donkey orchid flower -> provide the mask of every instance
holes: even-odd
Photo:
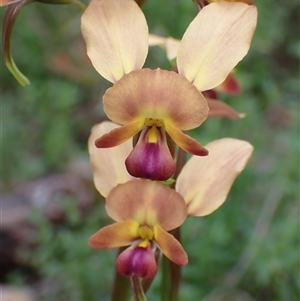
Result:
[[[140,132],[139,141],[125,161],[128,172],[134,176],[148,178],[154,180],[166,180],[175,172],[176,167],[167,145],[167,133],[179,147],[188,152],[200,156],[204,156],[208,154],[207,150],[195,140],[182,132],[198,127],[203,123],[208,114],[208,108],[206,100],[199,91],[210,89],[222,83],[232,69],[247,54],[256,24],[256,8],[242,3],[216,3],[208,6],[201,10],[187,30],[179,46],[177,58],[178,74],[172,71],[160,70],[141,69],[147,56],[148,48],[148,27],[144,16],[141,10],[133,0],[92,0],[82,17],[82,33],[87,45],[87,53],[97,71],[114,85],[106,91],[103,97],[104,110],[109,119],[124,126],[114,130],[102,136],[96,140],[96,146],[100,148],[110,148],[123,143],[131,137]]]
[[[157,269],[155,258],[155,252],[158,247],[166,257],[178,265],[183,265],[187,264],[188,260],[187,256],[181,245],[172,235],[167,232],[179,227],[185,220],[187,216],[187,208],[184,199],[175,191],[157,182],[141,179],[120,184],[111,190],[106,199],[106,210],[108,214],[116,223],[107,226],[101,229],[90,238],[89,243],[92,248],[103,249],[130,246],[118,256],[116,263],[117,269],[119,273],[125,276],[131,276],[135,275],[145,278],[151,278],[155,276]]]
[[[210,152],[209,156],[204,157],[192,156],[182,169],[177,179],[175,188],[177,192],[182,195],[186,203],[189,216],[202,216],[210,214],[222,205],[225,201],[232,185],[237,177],[245,167],[253,151],[253,146],[246,141],[230,138],[224,138],[213,141],[205,146]],[[100,194],[106,197],[109,191],[118,184],[133,180],[126,170],[122,162],[130,152],[132,147],[130,144],[123,144],[113,149],[108,149],[104,157],[104,150],[98,149],[92,142],[97,136],[101,135],[108,130],[114,129],[118,126],[110,122],[104,122],[94,126],[90,137],[88,146],[90,154],[90,159],[94,175],[94,183]],[[113,175],[108,178],[108,174]]]

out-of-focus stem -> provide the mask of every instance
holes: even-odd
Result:
[[[134,300],[137,301],[146,301],[146,298],[141,284],[140,279],[136,276],[134,275],[130,277],[130,281],[132,290],[134,296]]]
[[[170,276],[171,274],[170,281],[170,286],[169,301],[177,301],[178,299],[179,288],[181,279],[181,266],[174,264],[176,263],[170,262]],[[180,228],[176,228],[172,233],[175,238],[180,242]]]
[[[169,260],[165,257],[163,257],[162,260],[162,272],[161,291],[161,301],[169,301],[168,298],[170,287],[170,280],[169,271],[170,273],[169,264],[170,264]]]

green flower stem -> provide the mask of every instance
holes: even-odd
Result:
[[[113,287],[112,292],[111,301],[127,301],[130,295],[130,283],[128,277],[125,277],[121,275],[116,271],[115,270],[115,275]],[[124,249],[125,248],[120,248],[118,254],[119,255]]]
[[[170,295],[169,291],[170,291],[170,279],[169,271],[170,273],[169,264],[170,264],[168,259],[164,256],[163,255],[162,262],[162,269],[161,288],[161,301],[169,301],[168,296]]]
[[[140,279],[136,276],[134,275],[130,277],[130,281],[132,290],[134,296],[134,300],[137,301],[146,301],[146,299],[141,283]]]
[[[169,286],[168,293],[166,301],[177,301],[178,299],[180,282],[181,280],[181,267],[172,262],[169,262],[168,268],[170,273]],[[178,176],[186,162],[186,152],[184,151],[180,148],[178,148],[177,153],[176,161],[177,169],[174,177],[176,180]],[[181,241],[180,232],[180,228],[178,228],[174,230],[173,229],[172,233],[175,238],[180,242]],[[175,186],[175,182],[171,187],[174,188]]]
[[[19,83],[23,86],[29,85],[31,83],[26,76],[19,70],[14,61],[12,56],[11,49],[11,35],[14,24],[19,13],[22,8],[29,3],[33,1],[28,0],[26,1],[21,1],[14,4],[9,5],[6,9],[4,14],[2,32],[2,49],[5,63],[7,67],[11,73]]]

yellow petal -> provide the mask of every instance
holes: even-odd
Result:
[[[245,117],[245,114],[236,112],[234,109],[222,101],[219,100],[206,98],[208,103],[209,109],[210,107],[209,113],[209,117],[226,117],[232,119],[237,119]]]
[[[111,87],[106,92],[103,97],[104,110],[110,120],[116,123],[122,124],[126,124],[138,118],[147,118],[160,119],[171,123],[178,128],[184,130],[188,130],[197,127],[206,119],[208,112],[208,106],[206,101],[202,94],[184,77],[174,72],[158,69],[154,70],[146,69],[142,69],[130,73],[124,76]]]
[[[198,156],[207,156],[208,152],[206,148],[205,148],[196,140],[183,133],[179,130],[171,125],[167,123],[165,125],[166,131],[175,143],[181,148],[185,151],[189,153],[194,154]]]
[[[113,248],[125,246],[129,245],[135,240],[139,237],[138,234],[138,230],[139,226],[137,222],[133,221],[122,221],[124,222],[119,222],[105,227],[101,229],[93,235],[91,237],[89,240],[89,244],[92,248],[101,249]]]
[[[96,70],[105,78],[111,82],[119,80],[123,75],[135,70],[139,69],[144,65],[148,50],[148,27],[144,15],[138,6],[135,1],[121,0],[92,0],[89,4],[82,17],[81,27],[83,36],[87,46],[87,52]]]
[[[103,122],[96,125],[92,128],[91,134],[88,141],[88,146],[90,158],[90,162],[93,170],[94,185],[95,183],[96,188],[103,197],[107,196],[111,189],[119,184],[124,183],[134,178],[129,175],[127,171],[124,163],[127,157],[132,149],[132,143],[131,139],[118,146],[112,148],[106,149],[100,149],[95,146],[95,140],[104,134],[116,128],[121,127],[111,122]]]
[[[184,198],[188,206],[188,214],[194,216],[204,216],[213,212],[224,203],[232,185],[235,179],[244,168],[252,153],[253,149],[252,145],[245,141],[229,138],[225,138],[209,143],[206,147],[209,151],[209,156],[205,157],[198,157],[194,156],[186,163],[179,176],[176,183],[176,189]]]
[[[110,132],[103,135],[95,141],[95,143],[96,147],[101,148],[108,148],[120,145],[121,144],[128,140],[133,136],[140,131],[143,125],[143,120],[136,120],[132,122],[121,127],[116,128],[111,131]]]
[[[220,3],[213,3],[204,7],[189,26],[183,37],[178,50],[177,63],[179,73],[184,75],[201,91],[207,90],[215,87],[222,83],[230,72],[237,64],[248,52],[257,21],[257,10],[255,6],[241,3],[218,2]]]
[[[167,231],[171,230],[180,226],[186,218],[187,212],[185,201],[176,191],[156,182],[148,180],[139,179],[134,181],[130,181],[124,184],[121,184],[114,188],[112,190],[107,197],[106,202],[106,209],[109,216],[116,221],[135,220],[141,225],[146,225],[150,227],[159,224]]]
[[[186,265],[188,262],[188,258],[186,253],[181,245],[174,237],[159,226],[155,226],[154,229],[154,237],[160,248],[165,256],[170,260],[178,265]]]

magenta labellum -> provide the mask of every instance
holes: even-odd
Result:
[[[166,134],[164,128],[160,126],[161,127],[155,125],[149,126],[144,126],[139,138],[137,145],[133,149],[128,157],[125,162],[127,170],[130,174],[136,177],[146,178],[153,180],[157,180],[161,181],[169,179],[176,171],[176,165],[173,159],[167,144]]]
[[[154,251],[149,247],[145,247],[147,248],[136,246],[138,247],[132,247],[128,248],[120,254],[117,260],[116,264],[118,272],[122,275],[127,276],[131,276],[135,275],[142,278],[150,278],[154,277],[157,271],[157,265],[155,260]]]

